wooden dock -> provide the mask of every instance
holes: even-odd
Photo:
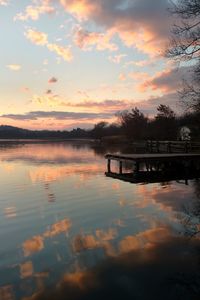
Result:
[[[189,180],[191,176],[200,177],[200,153],[184,153],[168,154],[170,153],[162,154],[159,153],[155,154],[144,154],[108,154],[104,157],[107,159],[107,169],[106,176],[108,176],[124,180],[128,178],[127,182],[131,180],[134,182],[138,180],[142,182],[143,178],[146,181],[155,181],[164,178],[169,179],[171,176],[175,179],[180,178],[178,177],[184,178],[188,177]],[[118,172],[113,172],[111,166],[112,161],[118,161]],[[127,169],[130,171],[127,173]]]

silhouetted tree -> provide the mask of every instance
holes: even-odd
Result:
[[[158,140],[170,140],[177,139],[178,124],[177,123],[176,116],[173,110],[167,105],[160,104],[157,108],[158,113],[152,121],[150,125],[151,129],[151,136]]]
[[[120,113],[119,116],[120,123],[122,127],[122,129],[127,137],[136,140],[141,140],[146,138],[146,132],[148,124],[148,118],[144,116],[144,114],[136,107],[129,112],[129,111],[125,111]]]
[[[105,137],[106,128],[108,127],[108,123],[104,121],[97,123],[91,131],[91,136],[96,139],[101,139],[104,135]]]

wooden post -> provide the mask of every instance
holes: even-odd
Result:
[[[139,172],[139,163],[140,162],[136,161],[134,163],[133,171],[137,173]]]
[[[122,174],[123,168],[122,161],[119,161],[119,174]]]
[[[151,151],[149,150],[150,148],[149,144],[150,144],[149,140],[148,139],[146,142],[146,151],[147,153]]]
[[[160,146],[159,148],[160,144],[158,140],[156,143],[157,151],[158,154],[160,152],[160,148],[159,150]]]
[[[109,174],[111,171],[111,160],[109,158],[107,161],[107,168]]]
[[[185,145],[185,152],[188,153],[188,142],[186,140]]]
[[[153,151],[153,141],[151,139],[150,144],[150,153],[154,152]]]
[[[171,153],[171,142],[168,142],[167,149],[168,147],[168,153]]]

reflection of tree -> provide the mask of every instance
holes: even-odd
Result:
[[[188,205],[183,207],[183,213],[182,213],[180,218],[181,220],[181,222],[184,228],[184,234],[189,237],[197,237],[200,233],[200,181],[199,179],[195,179],[193,183],[195,198],[196,199],[188,199],[189,202]]]
[[[99,143],[93,143],[92,145],[91,143],[91,148],[94,152],[97,155],[101,156],[101,157],[108,153],[117,153],[115,152],[124,153],[134,153],[135,151],[134,147],[130,145],[120,145]]]

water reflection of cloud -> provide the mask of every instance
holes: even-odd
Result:
[[[45,288],[45,281],[49,276],[49,272],[45,271],[47,272],[42,272],[36,273],[35,272],[34,277],[36,280],[37,290],[44,290]]]
[[[54,202],[56,201],[56,197],[54,193],[49,193],[47,194],[48,200],[49,203]]]
[[[89,160],[96,160],[94,154],[92,150],[88,149],[88,147],[84,147],[84,152],[80,146],[80,148],[76,147],[71,143],[55,143],[53,144],[26,144],[21,147],[16,147],[6,148],[6,151],[1,150],[1,161],[19,161],[17,160],[39,163],[44,163],[42,164],[49,163],[63,164],[80,163],[86,162]]]
[[[96,229],[95,235],[89,234],[90,235],[79,234],[74,237],[72,241],[72,248],[75,253],[77,253],[81,252],[85,250],[89,250],[99,248],[103,248],[105,251],[107,255],[112,254],[113,254],[114,251],[112,245],[108,243],[110,242],[108,241],[114,240],[117,236],[117,230],[111,228],[107,230],[108,231],[98,229],[97,231]]]
[[[14,207],[8,207],[4,208],[4,214],[6,217],[7,218],[15,218],[17,216],[16,207],[12,206]]]
[[[9,174],[10,174],[15,171],[15,166],[11,163],[3,163],[1,166],[4,170],[6,172]]]
[[[44,231],[43,237],[47,238],[48,237],[52,237],[58,235],[58,234],[68,232],[69,229],[71,228],[72,224],[70,220],[69,219],[66,219],[62,220],[50,226],[50,227],[45,233]]]
[[[27,278],[32,276],[34,272],[33,265],[31,261],[27,261],[27,262],[20,264],[20,276],[22,279]]]
[[[141,185],[137,186],[138,192],[140,196],[140,199],[136,202],[134,202],[134,205],[140,208],[144,208],[149,206],[153,204],[158,206],[160,210],[169,211],[167,212],[175,211],[177,212],[182,211],[183,207],[184,206],[189,204],[187,199],[192,199],[194,194],[193,189],[191,186],[187,186],[187,189],[184,185],[184,189],[181,185],[177,184],[173,184],[175,185],[162,186],[156,185]]]
[[[5,285],[7,286],[0,287],[0,299],[3,300],[15,300],[15,298],[13,290],[13,286],[11,285]]]
[[[119,227],[125,227],[126,226],[124,220],[120,219],[116,219],[115,221],[114,219],[114,224],[118,226]]]
[[[44,247],[44,241],[42,236],[38,235],[39,236],[35,236],[30,239],[25,241],[22,245],[23,250],[25,258],[27,256],[29,256],[37,252],[41,251]]]
[[[116,257],[108,258],[90,270],[77,270],[72,273],[64,275],[55,288],[40,291],[25,300],[42,300],[46,299],[51,300],[77,300],[84,299],[90,300],[98,299],[124,299],[128,300],[137,299],[147,300],[151,299],[174,300],[180,299],[185,300],[191,299],[198,300],[200,291],[199,268],[199,255],[200,245],[199,241],[195,240],[189,241],[180,237],[165,236],[159,243],[153,242],[151,246],[143,249],[131,249],[129,252],[123,253]]]
[[[99,240],[104,241],[109,241],[115,239],[117,235],[117,233],[116,229],[111,228],[106,231],[102,230],[99,230],[101,229],[96,230],[96,235]]]
[[[103,165],[91,164],[86,164],[84,165],[75,165],[62,167],[44,166],[39,167],[35,169],[31,169],[29,172],[29,175],[32,183],[41,182],[51,182],[61,180],[69,176],[76,175],[85,176],[80,178],[83,179],[81,180],[89,178],[95,175],[102,173],[105,169]]]
[[[132,250],[142,249],[151,247],[155,245],[155,243],[165,241],[171,236],[169,228],[163,227],[159,227],[161,228],[156,228],[145,231],[140,233],[136,235],[130,235],[125,237],[120,241],[119,246],[119,251],[120,253],[124,253],[128,252]]]
[[[30,256],[44,249],[44,239],[47,238],[51,238],[62,233],[67,233],[71,227],[72,225],[70,220],[68,219],[63,219],[51,225],[43,234],[35,236],[30,239],[26,240],[22,245],[22,247],[24,254],[25,257]]]

